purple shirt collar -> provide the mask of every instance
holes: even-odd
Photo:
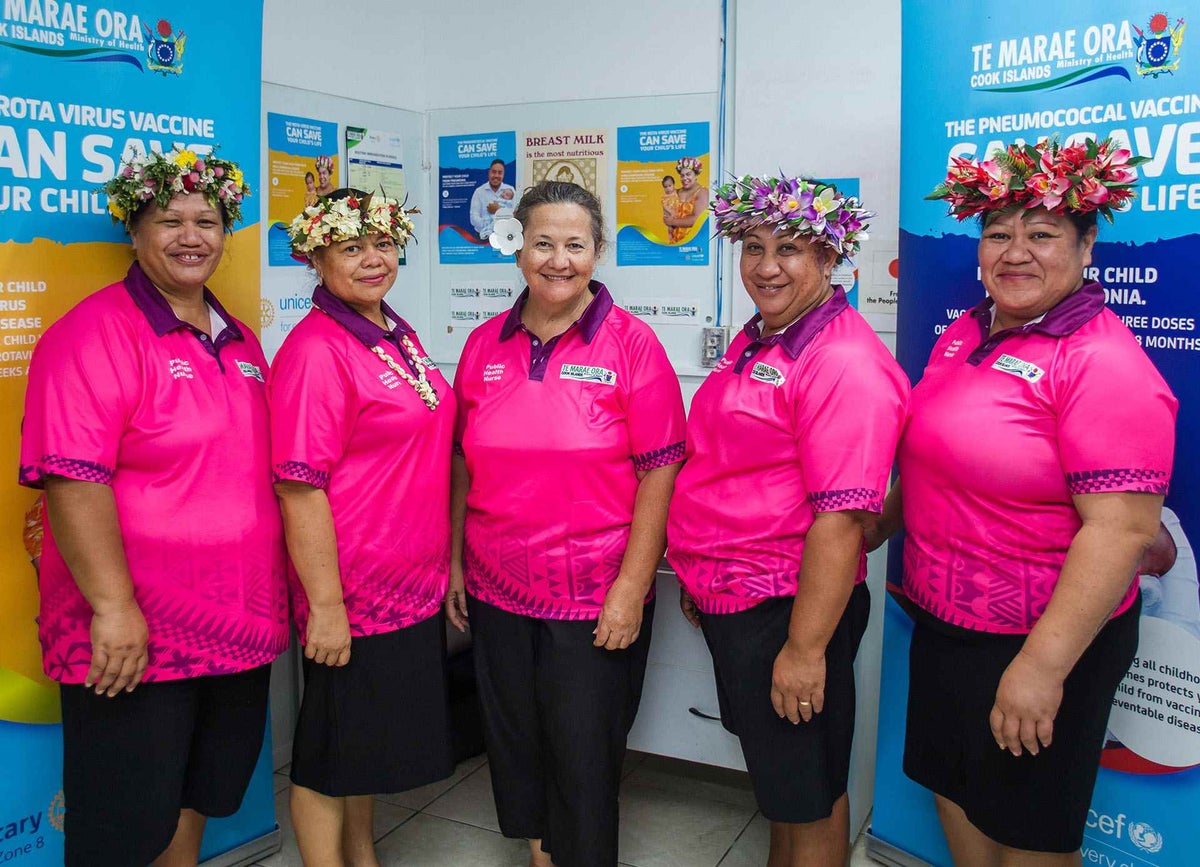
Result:
[[[133,301],[145,316],[148,322],[157,335],[161,337],[169,332],[182,327],[195,330],[190,324],[183,321],[177,316],[166,299],[145,274],[139,263],[135,261],[130,267],[124,280],[124,284]],[[205,302],[218,314],[225,324],[222,334],[226,335],[225,340],[233,339],[244,340],[244,336],[237,324],[211,292],[205,287],[203,294]],[[214,340],[220,335],[212,335]]]
[[[578,323],[582,339],[589,344],[595,336],[614,303],[605,285],[592,279],[588,287],[594,297],[574,325]],[[529,290],[527,286],[508,313],[500,331],[499,340],[504,341],[510,338],[522,327],[521,318],[522,309],[529,295]]]
[[[389,339],[398,344],[400,335],[414,333],[413,328],[391,308],[386,303],[381,301],[381,309],[386,318],[396,323],[395,329],[389,331],[376,324],[351,307],[331,292],[323,284],[317,286],[312,297],[313,304],[328,315],[336,322],[348,331],[368,348],[372,348],[384,339]]]
[[[971,310],[970,315],[978,321],[983,343],[1004,333],[1039,333],[1057,337],[1070,335],[1096,316],[1105,306],[1104,291],[1097,281],[1088,281],[1078,290],[1066,296],[1047,312],[1041,320],[990,334],[994,301],[988,296]]]
[[[795,321],[782,332],[766,337],[761,337],[761,314],[756,313],[745,325],[743,329],[750,342],[768,346],[779,344],[792,360],[796,359],[807,344],[831,321],[849,306],[845,291],[838,286],[830,298]]]

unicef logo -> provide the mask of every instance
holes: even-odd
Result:
[[[1163,836],[1150,825],[1144,822],[1135,822],[1128,825],[1128,837],[1138,848],[1147,853],[1157,853],[1163,847]]]

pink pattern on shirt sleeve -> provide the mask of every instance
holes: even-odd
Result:
[[[830,512],[852,510],[864,510],[881,514],[883,505],[883,495],[878,491],[870,488],[860,487],[838,490],[813,491],[809,495],[809,500],[815,512]]]
[[[658,449],[632,456],[635,471],[643,472],[677,463],[684,459],[686,443],[681,441]]]
[[[71,479],[98,483],[107,485],[111,483],[114,473],[113,469],[96,462],[70,458],[52,454],[43,456],[40,462],[30,465],[21,465],[19,473],[19,480],[22,485],[41,488],[46,476],[56,475]]]
[[[274,481],[299,481],[325,490],[328,486],[330,481],[330,473],[319,470],[306,463],[299,461],[285,461],[274,466],[273,471]]]
[[[1067,482],[1072,495],[1108,492],[1125,492],[1148,493],[1164,495],[1168,492],[1169,477],[1167,473],[1155,470],[1125,468],[1127,469],[1106,469],[1067,473]]]

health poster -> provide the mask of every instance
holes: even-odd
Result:
[[[439,183],[438,246],[441,264],[477,264],[513,262],[512,256],[505,257],[488,242],[495,220],[507,216],[511,217],[519,198],[516,185],[516,133],[510,131],[439,136]]]
[[[530,186],[545,180],[572,182],[584,187],[600,199],[605,211],[609,210],[605,194],[608,182],[607,171],[610,135],[606,129],[581,128],[550,131],[530,132],[523,134],[523,174]]]
[[[710,235],[707,211],[711,178],[709,123],[702,122],[623,127],[617,130],[617,266],[634,265],[707,265],[709,261]]]
[[[316,203],[317,197],[331,193],[339,186],[339,161],[336,123],[268,112],[269,186],[268,209],[268,264],[273,266],[304,265],[303,261],[292,255],[286,227],[307,206]]]

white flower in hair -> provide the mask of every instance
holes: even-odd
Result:
[[[493,226],[493,231],[489,237],[489,244],[503,255],[507,256],[514,255],[518,250],[522,249],[524,241],[522,224],[515,218],[508,217],[495,220]]]

